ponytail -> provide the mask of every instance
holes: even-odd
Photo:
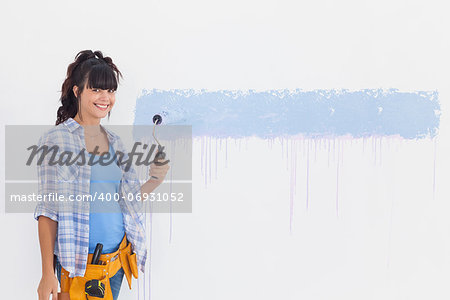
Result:
[[[69,118],[74,118],[79,113],[81,119],[80,102],[81,98],[80,96],[86,84],[88,88],[112,89],[116,91],[119,80],[119,76],[123,78],[121,73],[113,62],[110,57],[104,57],[101,51],[84,50],[79,52],[75,57],[75,61],[68,66],[66,78],[62,84],[61,105],[58,109],[57,116],[56,125],[64,122]],[[76,84],[78,91],[77,96],[73,92],[73,88]],[[108,112],[108,120],[110,116],[110,112]]]

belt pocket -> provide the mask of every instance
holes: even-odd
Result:
[[[99,279],[97,280],[103,279],[107,275],[106,272],[108,271],[106,265],[91,264],[87,264],[86,267],[85,275],[84,277],[91,279]]]
[[[107,270],[106,266],[102,265],[87,264],[86,268],[85,277],[78,276],[73,278],[70,288],[70,300],[77,300],[96,299],[101,299],[97,297],[92,297],[86,294],[86,283],[91,280],[95,279],[104,285],[105,289],[103,299],[107,300],[112,299],[112,292],[110,286],[109,278],[106,274]]]
[[[137,262],[136,253],[133,253],[128,255],[128,260],[131,271],[133,275],[137,280],[138,277],[138,271]]]

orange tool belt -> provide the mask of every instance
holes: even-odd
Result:
[[[100,298],[88,296],[85,292],[85,285],[87,281],[94,279],[98,280],[105,285],[105,293],[104,300],[113,300],[109,278],[113,277],[122,267],[130,289],[131,289],[132,274],[137,280],[138,276],[138,270],[136,257],[136,253],[131,253],[131,243],[128,243],[125,235],[120,245],[118,250],[112,253],[107,253],[100,256],[100,261],[98,265],[91,264],[87,264],[84,278],[79,276],[71,278],[69,277],[69,273],[63,268],[61,268],[61,291],[58,295],[58,299],[82,300],[91,299],[100,299]],[[88,262],[91,262],[93,254],[88,254]]]

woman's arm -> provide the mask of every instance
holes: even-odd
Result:
[[[43,216],[39,216],[38,223],[38,230],[41,253],[42,263],[42,276],[37,290],[38,294],[39,300],[48,300],[51,293],[53,299],[57,300],[58,292],[58,280],[54,272],[53,266],[54,253],[54,249],[56,237],[57,227],[58,223],[50,218]]]
[[[142,195],[147,194],[149,194],[153,192],[160,184],[160,183],[154,180],[147,180],[141,187],[141,193]]]
[[[141,187],[141,194],[149,194],[151,193],[163,182],[170,167],[168,163],[161,165],[157,166],[154,162],[150,164],[150,168],[149,173],[150,179],[145,182]],[[167,160],[163,160],[162,161],[161,159],[156,161],[163,163]],[[153,178],[151,177],[154,176]]]
[[[44,216],[40,216],[38,222],[38,230],[42,262],[42,274],[54,274],[53,264],[54,254],[54,250],[56,237],[57,227],[58,223],[53,220],[49,218]]]

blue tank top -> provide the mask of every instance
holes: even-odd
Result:
[[[110,163],[102,166],[99,162],[100,155],[94,155],[93,164],[91,167],[90,190],[93,199],[90,203],[89,228],[89,253],[93,253],[97,243],[103,244],[103,248],[102,253],[110,253],[117,250],[124,236],[125,232],[122,212],[115,193],[119,193],[119,187],[122,176],[122,169],[115,163]],[[114,148],[109,144],[109,151],[110,155],[108,159],[104,158],[104,162],[110,161],[114,154]],[[90,158],[94,154],[88,153]],[[97,193],[96,199],[94,200],[95,193]]]

